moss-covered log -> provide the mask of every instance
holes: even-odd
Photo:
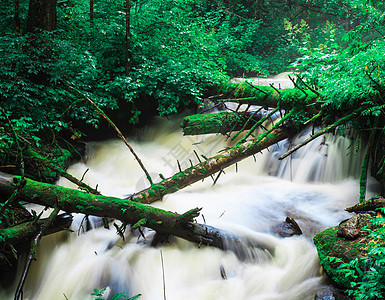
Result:
[[[17,245],[18,244],[27,242],[34,237],[45,224],[47,224],[47,219],[40,219],[42,220],[25,222],[8,228],[0,229],[0,247],[2,250],[6,243],[7,244]],[[49,228],[47,228],[46,235],[54,233],[64,229],[69,228],[72,222],[72,216],[67,214],[59,214],[55,219]]]
[[[204,224],[195,223],[194,220],[199,214],[200,209],[196,208],[190,210],[183,214],[175,213],[125,199],[91,194],[77,190],[26,179],[25,185],[19,194],[19,201],[26,201],[46,206],[58,208],[67,212],[83,213],[84,214],[117,219],[129,224],[132,224],[134,228],[141,226],[147,227],[154,230],[159,234],[176,236],[198,244],[207,245],[229,250],[238,251],[237,246],[232,249],[227,245],[245,243],[249,245],[271,250],[268,246],[261,244],[255,244],[243,238],[212,227]],[[23,236],[30,237],[31,232],[23,226],[0,230],[0,243],[14,243]],[[0,194],[6,196],[11,195],[15,190],[20,177],[13,176],[5,173],[0,173]]]
[[[262,116],[254,115],[252,120],[249,122],[245,128],[242,127],[247,121],[250,117],[252,113],[250,112],[245,113],[243,112],[238,113],[234,112],[222,111],[222,112],[206,114],[198,114],[186,117],[184,119],[180,126],[182,127],[184,135],[194,135],[214,133],[218,133],[225,134],[231,131],[237,131],[242,129],[250,129],[255,122],[259,120]]]
[[[226,102],[234,102],[242,104],[255,105],[265,107],[286,109],[290,110],[294,107],[300,108],[306,111],[311,111],[315,112],[321,109],[321,105],[320,96],[312,91],[297,89],[277,89],[272,87],[262,86],[254,87],[244,81],[238,84],[234,83],[229,83],[226,85],[221,85],[216,92],[221,95],[215,99],[215,101]]]
[[[130,199],[136,202],[151,203],[161,199],[164,195],[175,192],[185,187],[223,170],[223,169],[265,149],[289,136],[289,129],[282,127],[280,127],[265,135],[260,139],[256,139],[245,142],[225,151],[183,171],[176,174],[169,178],[165,179],[159,183],[154,185],[149,188],[142,191],[131,196]]]

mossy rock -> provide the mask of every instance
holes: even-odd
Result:
[[[345,273],[337,270],[340,265],[344,263],[349,263],[352,259],[361,258],[368,255],[368,246],[373,242],[366,232],[362,231],[359,237],[353,240],[349,240],[337,234],[339,226],[335,226],[327,229],[314,236],[313,240],[318,252],[320,263],[328,277],[338,286],[342,288],[351,288],[350,281],[351,283],[351,278],[345,276]],[[367,218],[367,224],[370,224],[370,218]],[[336,260],[330,261],[331,257],[337,258]],[[362,278],[356,278],[357,283]]]

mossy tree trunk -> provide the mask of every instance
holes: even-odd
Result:
[[[150,228],[154,230],[159,234],[168,236],[173,235],[195,243],[226,249],[229,240],[238,241],[243,239],[242,238],[207,225],[196,223],[195,218],[199,216],[200,209],[196,208],[190,210],[183,214],[175,213],[125,199],[90,194],[81,191],[35,181],[26,178],[25,184],[18,194],[19,201],[25,201],[63,210],[69,213],[82,213],[88,215],[118,219],[127,224],[132,224],[132,230],[141,226]],[[0,229],[0,246],[7,244],[16,243],[21,239],[25,240],[31,237],[35,231],[40,229],[40,225],[28,226],[21,225],[5,229]],[[9,197],[18,187],[18,182],[21,178],[0,172],[0,196]],[[252,245],[262,247],[266,249],[264,245]]]
[[[159,183],[151,186],[151,187],[135,194],[130,197],[130,199],[136,202],[151,203],[161,199],[164,195],[175,192],[185,187],[221,171],[227,167],[240,161],[265,149],[288,137],[290,132],[289,128],[280,127],[265,135],[260,139],[254,139],[240,144],[217,155],[207,159],[198,164],[176,174],[169,178],[165,179]]]
[[[238,83],[240,84],[230,83],[219,87],[216,92],[220,95],[211,98],[212,101],[216,102],[234,102],[239,104],[256,105],[266,108],[277,108],[289,110],[295,107],[301,108],[305,111],[316,113],[320,110],[322,102],[319,103],[320,95],[310,90],[292,89],[278,89],[266,86],[253,86],[245,82]]]
[[[246,124],[248,125],[244,127],[244,125],[253,114],[249,112],[241,112],[237,113],[235,112],[221,111],[223,112],[204,114],[198,114],[190,116],[185,117],[181,125],[184,135],[194,135],[216,133],[226,134],[228,132],[241,130],[250,129],[254,123],[258,121],[261,117],[260,115],[256,115],[252,117],[251,121]]]

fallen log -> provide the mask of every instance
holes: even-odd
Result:
[[[183,130],[184,135],[194,135],[216,133],[226,134],[228,132],[241,130],[250,129],[254,123],[258,121],[261,117],[261,115],[254,115],[252,119],[244,129],[244,125],[251,116],[253,112],[235,112],[223,111],[221,112],[205,114],[197,114],[185,117],[183,121],[180,126]]]
[[[11,227],[0,229],[0,250],[7,244],[16,245],[20,243],[25,243],[29,240],[34,237],[41,227],[47,225],[47,219],[40,219],[42,220],[24,222],[20,224]],[[68,214],[61,214],[56,217],[51,225],[47,229],[45,233],[46,235],[54,233],[69,228],[72,222],[72,216]]]
[[[30,179],[26,179],[25,185],[19,194],[19,201],[25,201],[64,210],[68,213],[72,212],[117,219],[128,224],[133,224],[132,228],[137,228],[141,226],[150,228],[163,235],[173,235],[198,244],[211,246],[234,251],[238,256],[242,255],[237,248],[232,249],[227,245],[243,243],[248,246],[262,248],[272,253],[273,250],[267,243],[252,241],[225,231],[203,224],[195,223],[194,219],[199,216],[200,208],[192,209],[183,214],[175,213],[125,199],[91,194],[77,190],[35,181]],[[0,172],[0,195],[8,196],[12,194],[15,190],[20,177]],[[8,229],[0,230],[1,243],[13,243],[23,233],[13,229]]]
[[[240,104],[257,105],[266,108],[270,108],[291,109],[295,107],[301,108],[306,111],[316,113],[321,109],[322,101],[320,101],[320,95],[310,90],[294,89],[277,89],[273,87],[263,86],[252,86],[245,81],[238,84],[230,83],[226,85],[222,85],[217,89],[217,93],[221,94],[220,97],[216,97],[215,101],[220,102],[235,102]]]
[[[175,192],[185,187],[223,170],[227,167],[263,150],[276,143],[288,137],[290,133],[289,129],[285,127],[280,127],[273,130],[269,133],[259,138],[247,141],[227,150],[200,163],[159,182],[144,190],[130,196],[131,201],[145,203],[151,203],[160,200],[164,195]]]

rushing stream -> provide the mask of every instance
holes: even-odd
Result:
[[[91,295],[94,289],[107,288],[106,293],[126,292],[127,297],[142,293],[142,300],[164,300],[164,292],[167,300],[259,299],[313,299],[318,288],[324,284],[316,251],[312,241],[314,234],[328,227],[333,226],[349,216],[343,209],[357,202],[359,190],[358,181],[351,178],[359,175],[363,149],[355,142],[343,137],[334,138],[330,136],[324,139],[320,138],[279,163],[276,158],[290,146],[284,141],[269,150],[238,163],[237,172],[235,166],[228,167],[213,187],[213,179],[208,178],[174,194],[168,195],[154,205],[161,208],[182,213],[194,207],[202,207],[202,214],[196,221],[223,229],[269,245],[274,251],[270,253],[255,248],[257,254],[254,259],[239,260],[233,252],[197,245],[178,239],[168,245],[153,248],[140,236],[126,232],[124,242],[116,233],[114,226],[107,230],[101,227],[85,232],[82,225],[83,216],[76,216],[72,228],[76,232],[71,234],[66,232],[44,238],[26,283],[24,299],[94,299]],[[141,142],[130,142],[155,180],[160,180],[158,172],[167,177],[178,171],[176,158],[184,169],[190,166],[190,159],[194,164],[198,161],[193,151],[206,156],[213,155],[227,145],[223,136],[212,135],[192,137],[184,137],[174,121],[158,120],[154,125],[138,133]],[[147,184],[141,170],[124,144],[119,139],[88,144],[87,161],[70,166],[69,172],[80,178],[88,167],[84,181],[99,188],[103,194],[123,197],[145,188]],[[281,239],[271,228],[284,221],[287,215],[294,218],[302,229],[304,235]],[[60,180],[57,184],[73,187],[67,180]],[[149,240],[153,233],[145,232]],[[296,143],[305,136],[297,137]],[[95,224],[100,223],[99,219],[94,219]]]

